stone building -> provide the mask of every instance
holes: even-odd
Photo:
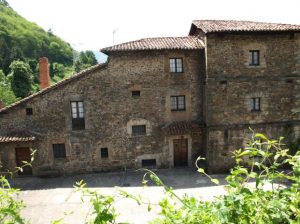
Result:
[[[127,169],[142,167],[162,167],[193,166],[197,156],[206,156],[206,168],[211,172],[225,171],[233,165],[231,151],[241,147],[249,133],[249,128],[265,133],[272,137],[277,137],[288,133],[292,139],[300,138],[300,114],[294,113],[300,106],[300,25],[291,25],[236,21],[227,21],[197,20],[192,23],[189,35],[184,37],[148,38],[112,46],[101,50],[109,56],[108,62],[94,66],[54,85],[49,86],[49,72],[46,58],[40,59],[41,81],[41,91],[9,106],[0,109],[0,156],[3,168],[11,168],[30,158],[30,148],[37,150],[33,167],[25,170],[24,174],[42,175],[49,172],[72,173]]]

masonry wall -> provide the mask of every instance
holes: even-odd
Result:
[[[232,166],[231,151],[240,148],[249,127],[272,136],[277,137],[286,133],[284,131],[287,126],[293,130],[298,130],[299,126],[300,115],[293,113],[299,108],[300,100],[300,78],[299,61],[300,49],[299,44],[300,38],[299,34],[284,33],[278,34],[244,33],[246,34],[208,34],[206,40],[206,57],[207,63],[205,92],[206,96],[206,114],[205,121],[207,125],[207,153],[212,171],[225,170]],[[260,66],[249,66],[249,50],[260,50]],[[261,100],[261,111],[252,111],[252,98],[259,97]],[[295,139],[300,134],[295,134]]]
[[[38,137],[34,145],[37,151],[33,169],[35,175],[42,169],[57,169],[61,172],[66,173],[99,171],[139,167],[142,159],[151,159],[155,158],[159,167],[169,167],[168,158],[169,154],[167,141],[160,128],[173,120],[193,120],[202,121],[203,116],[202,93],[201,81],[203,77],[203,68],[199,61],[203,61],[203,51],[147,51],[145,52],[127,52],[111,54],[108,65],[104,68],[95,71],[65,85],[38,96],[0,115],[0,134],[4,135],[10,132],[26,130]],[[85,113],[85,130],[72,130],[70,101],[83,101]],[[170,112],[170,99],[171,95],[186,95],[186,111],[180,112]],[[182,57],[184,62],[184,74],[170,74],[169,69],[169,57]],[[58,144],[65,143],[67,159],[53,159],[52,144]],[[148,133],[144,136],[131,136],[131,126],[135,124],[145,124]],[[11,153],[10,160],[14,162],[14,144],[10,146],[2,144],[3,155]],[[100,158],[100,148],[108,148],[109,158]],[[142,93],[140,97],[132,97],[131,90],[138,90]],[[33,116],[26,115],[25,110],[28,106],[33,109]]]

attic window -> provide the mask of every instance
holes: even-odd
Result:
[[[33,115],[33,109],[31,108],[26,108],[26,115]]]

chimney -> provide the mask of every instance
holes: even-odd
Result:
[[[5,106],[4,102],[1,100],[0,101],[0,110],[4,108]]]
[[[50,78],[49,71],[48,58],[44,57],[43,57],[39,59],[39,63],[40,77],[40,90],[44,89],[50,86]]]

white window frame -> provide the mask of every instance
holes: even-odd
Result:
[[[183,73],[183,58],[170,58],[169,60],[170,68],[170,72],[173,73]]]

